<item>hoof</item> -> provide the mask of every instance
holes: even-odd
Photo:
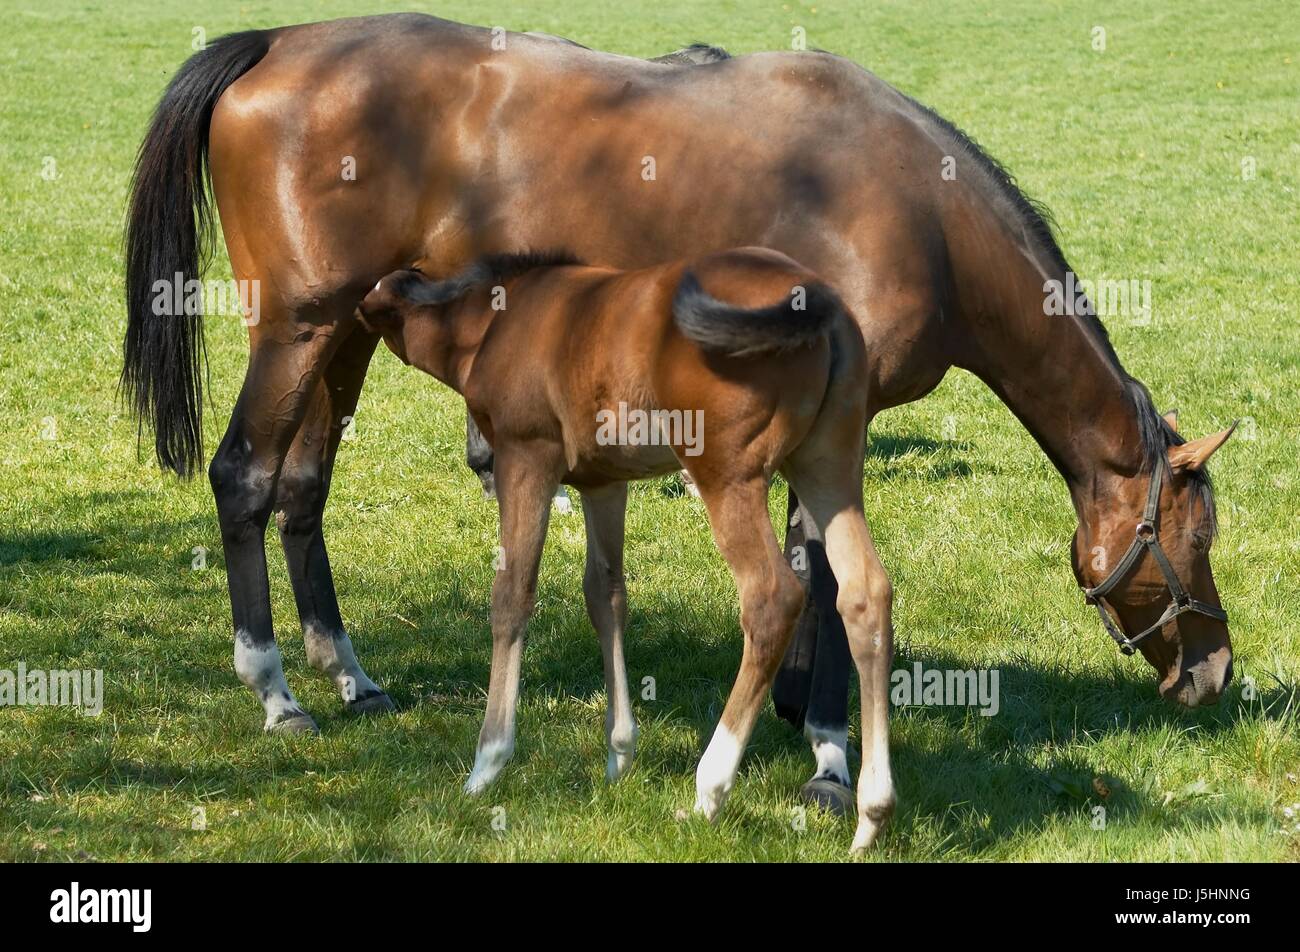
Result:
[[[634,758],[633,752],[618,752],[610,750],[607,756],[606,781],[611,784],[618,782],[631,768]]]
[[[717,825],[727,794],[714,791],[699,791],[697,796],[693,811],[695,815],[703,817],[710,825]]]
[[[319,734],[319,729],[315,721],[305,713],[300,712],[296,714],[286,716],[275,723],[266,726],[265,731],[270,734],[286,735],[303,734]]]
[[[873,820],[864,816],[859,824],[849,853],[854,856],[861,856],[865,854],[876,844],[885,825],[885,819]]]
[[[369,714],[377,714],[395,712],[396,708],[389,696],[385,693],[380,691],[346,703],[346,710],[351,713],[364,715]]]
[[[849,816],[857,812],[853,791],[847,786],[830,777],[820,777],[809,781],[801,788],[800,797],[804,802],[817,807],[839,817]]]

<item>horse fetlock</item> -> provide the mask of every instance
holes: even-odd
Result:
[[[886,781],[882,784],[873,783],[869,786],[865,784],[860,788],[858,809],[859,821],[851,849],[854,852],[860,852],[873,846],[895,812],[896,798],[891,781]],[[871,789],[878,786],[882,789]]]
[[[716,820],[732,788],[743,751],[740,742],[725,724],[719,723],[710,742],[696,770],[697,796],[694,811],[703,815],[711,822]]]
[[[723,786],[717,786],[706,788],[697,785],[697,796],[693,811],[697,814],[702,816],[711,823],[716,823],[730,791],[730,784]]]
[[[310,624],[304,627],[304,642],[308,663],[312,668],[330,678],[338,688],[342,700],[349,703],[360,702],[384,693],[380,687],[367,675],[358,662],[349,636],[342,630],[331,632]]]
[[[634,722],[624,727],[616,727],[608,733],[607,781],[612,783],[624,776],[633,764],[638,733]]]
[[[252,690],[263,706],[265,714],[264,729],[269,732],[296,733],[315,729],[315,724],[303,710],[289,689],[283,673],[280,653],[274,641],[259,642],[249,633],[239,629],[235,636],[234,664],[237,675],[242,683]]]
[[[804,727],[804,733],[812,748],[817,766],[813,779],[830,779],[850,789],[852,785],[847,759],[847,725],[843,727],[823,727],[806,720]]]

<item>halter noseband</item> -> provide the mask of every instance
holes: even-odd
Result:
[[[1166,465],[1162,457],[1157,457],[1149,487],[1144,514],[1136,528],[1134,540],[1116,568],[1098,586],[1084,589],[1087,603],[1095,606],[1107,632],[1117,644],[1124,655],[1132,655],[1138,643],[1184,613],[1195,612],[1226,623],[1228,619],[1226,611],[1194,598],[1185,590],[1158,540],[1158,521],[1160,497]],[[1171,602],[1156,622],[1135,636],[1128,637],[1100,600],[1109,592],[1134,568],[1144,550],[1149,550],[1161,570],[1171,595]]]

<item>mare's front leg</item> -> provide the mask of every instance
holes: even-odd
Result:
[[[808,588],[808,599],[772,689],[772,696],[778,715],[802,731],[812,747],[816,763],[815,775],[801,788],[802,799],[841,816],[853,812],[853,794],[847,759],[849,648],[843,623],[835,607],[838,595],[835,579],[826,556],[823,534],[809,511],[800,502],[792,490],[788,496],[785,556]]]
[[[357,328],[347,337],[325,369],[312,397],[304,420],[283,463],[277,487],[275,509],[277,524],[299,615],[309,664],[333,681],[348,709],[356,714],[389,711],[395,709],[387,694],[371,680],[359,663],[342,620],[322,529],[322,519],[340,439],[354,412],[378,337]]]
[[[494,465],[494,458],[492,447],[475,423],[471,414],[466,412],[466,464],[480,481],[485,496],[492,499],[495,495],[495,487],[493,471]]]
[[[587,557],[584,578],[584,593],[588,615],[600,638],[608,705],[605,725],[608,746],[607,781],[614,782],[621,778],[632,766],[637,736],[637,728],[630,700],[624,656],[624,636],[627,612],[627,601],[623,562],[627,483],[618,483],[598,490],[582,491],[582,501],[587,537]]]
[[[521,445],[507,444],[496,447],[495,482],[500,514],[500,546],[492,595],[491,621],[493,645],[487,708],[477,747],[474,767],[464,787],[466,794],[478,794],[490,784],[513,755],[519,681],[526,626],[534,606],[539,566],[549,517],[550,503],[564,469],[561,449],[548,443],[535,442]]]
[[[725,484],[715,483],[706,472],[696,473],[697,484],[708,511],[714,538],[734,575],[739,593],[744,644],[740,669],[714,734],[698,766],[696,812],[714,821],[732,788],[743,752],[776,673],[805,600],[803,586],[784,559],[773,532],[767,508],[768,481],[764,473]]]
[[[466,455],[467,465],[479,479],[485,496],[492,499],[495,495],[494,456],[492,447],[473,420],[472,415],[467,414]],[[557,512],[566,515],[572,513],[572,505],[564,486],[559,485],[554,496],[554,505]]]

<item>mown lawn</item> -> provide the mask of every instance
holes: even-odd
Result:
[[[344,716],[327,683],[309,677],[278,544],[269,538],[277,627],[292,685],[323,727],[321,737],[263,737],[258,705],[233,676],[226,586],[213,504],[205,482],[179,484],[136,455],[134,427],[113,399],[122,333],[119,233],[132,157],[163,84],[189,54],[193,36],[388,9],[372,2],[211,3],[200,17],[172,3],[3,0],[0,46],[0,668],[103,668],[107,703],[98,719],[53,708],[0,708],[0,860],[99,859],[837,860],[846,858],[852,825],[817,814],[799,818],[795,793],[812,769],[804,741],[766,712],[723,820],[715,829],[674,815],[693,801],[693,770],[739,661],[732,582],[712,547],[700,504],[653,482],[636,488],[629,517],[632,680],[654,677],[656,699],[635,702],[643,731],[638,766],[622,785],[605,785],[600,654],[581,605],[582,525],[578,514],[554,522],[528,651],[517,760],[482,802],[460,795],[479,725],[488,670],[487,608],[496,513],[462,463],[463,411],[451,394],[381,353],[336,473],[326,530],[345,616],[368,670],[391,690],[401,713],[363,722]],[[897,589],[898,664],[1000,669],[1002,704],[995,718],[953,708],[902,708],[892,722],[900,816],[875,857],[884,860],[1296,860],[1300,835],[1283,810],[1300,800],[1297,704],[1300,536],[1296,533],[1300,344],[1296,323],[1300,139],[1300,24],[1292,3],[1097,3],[1087,14],[1062,1],[829,3],[455,0],[398,5],[480,23],[561,33],[591,46],[650,56],[702,39],[742,52],[788,46],[794,25],[815,45],[852,57],[965,127],[1056,212],[1065,251],[1081,275],[1152,280],[1154,323],[1110,322],[1118,353],[1196,436],[1245,415],[1242,432],[1214,460],[1223,527],[1213,557],[1237,652],[1238,682],[1218,708],[1184,714],[1161,703],[1146,665],[1119,656],[1076,590],[1066,554],[1074,517],[1063,484],[1022,428],[981,383],[955,371],[932,397],[878,418],[865,483],[869,517]],[[213,320],[209,450],[215,446],[242,376],[245,343],[238,321]],[[206,571],[191,570],[194,547],[212,549]],[[1093,829],[1094,806],[1106,807],[1105,830]]]

